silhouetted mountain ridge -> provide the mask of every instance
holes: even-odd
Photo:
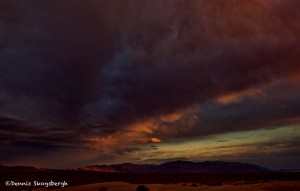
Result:
[[[137,164],[127,163],[111,165],[97,165],[89,166],[83,169],[94,171],[101,171],[105,172],[105,168],[108,166],[115,172],[126,173],[192,173],[213,172],[211,173],[220,172],[266,172],[270,170],[267,168],[252,164],[246,163],[235,162],[213,161],[200,162],[180,161],[175,161],[171,162],[167,162],[160,165],[146,164]]]
[[[54,171],[53,169],[45,168],[38,168],[30,166],[8,166],[0,165],[0,172],[33,172],[50,171]]]
[[[213,161],[200,162],[182,161],[177,161],[167,162],[159,165],[149,164],[136,164],[128,163],[109,165],[93,165],[81,168],[69,168],[65,170],[70,171],[88,171],[108,173],[214,173],[249,172],[267,172],[271,170],[257,165],[246,163],[235,162]],[[0,165],[0,172],[31,172],[52,171],[56,171],[56,170],[45,168],[39,168],[28,166],[6,166]]]

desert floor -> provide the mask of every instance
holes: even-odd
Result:
[[[272,181],[270,182],[265,182],[247,183],[241,182],[229,183],[219,186],[199,185],[196,187],[191,187],[192,183],[170,184],[144,184],[152,191],[300,191],[300,181]],[[131,184],[123,182],[109,182],[103,183],[91,184],[73,187],[70,187],[62,189],[50,189],[54,191],[58,190],[63,191],[135,191],[138,185],[136,184]],[[34,191],[46,191],[46,189],[34,189]]]

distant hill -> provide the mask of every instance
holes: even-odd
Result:
[[[281,169],[279,170],[275,170],[278,172],[300,172],[300,169]]]
[[[32,172],[49,171],[53,171],[52,169],[44,168],[38,168],[30,166],[6,166],[0,165],[0,172]]]
[[[148,164],[137,164],[127,163],[111,165],[94,165],[81,168],[69,168],[65,170],[70,171],[88,171],[110,173],[213,173],[250,172],[267,172],[271,170],[257,165],[245,163],[235,162],[211,161],[201,162],[179,161],[172,161],[174,162],[169,162],[158,165]],[[56,171],[52,169],[29,167],[31,166],[6,166],[0,165],[0,172],[29,172],[52,171]]]
[[[103,172],[107,172],[109,173],[120,172],[111,166],[109,165],[92,165],[94,166],[89,166],[81,168],[69,168],[66,170],[73,171],[88,171]]]
[[[188,161],[175,161],[171,162],[164,163],[160,165],[142,164],[136,164],[128,163],[112,165],[95,165],[77,169],[78,170],[83,170],[103,172],[109,172],[130,173],[207,173],[230,172],[266,172],[270,170],[266,168],[256,165],[246,163],[232,162],[215,161],[199,162],[196,163]]]

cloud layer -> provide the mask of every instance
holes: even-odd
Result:
[[[251,0],[247,1],[227,0],[222,2],[213,0],[176,0],[144,1],[132,0],[72,1],[47,0],[42,3],[37,1],[9,1],[1,0],[0,5],[0,98],[1,150],[10,153],[5,157],[1,157],[0,162],[10,163],[21,155],[26,156],[38,152],[47,155],[52,152],[68,151],[78,153],[95,150],[100,154],[95,154],[94,159],[81,159],[91,161],[101,157],[110,159],[118,157],[126,158],[125,154],[145,149],[153,149],[156,143],[183,141],[192,138],[234,131],[297,125],[300,108],[297,102],[299,96],[297,79],[291,78],[299,73],[300,49],[299,44],[300,24],[300,15],[297,10],[300,5],[297,0]],[[21,154],[13,154],[15,150],[21,148]]]

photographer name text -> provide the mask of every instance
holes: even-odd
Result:
[[[5,185],[8,187],[44,187],[46,188],[51,187],[59,187],[63,188],[68,186],[68,183],[65,181],[60,182],[56,182],[52,180],[48,182],[34,181],[27,181],[23,182],[11,181],[5,181]]]

